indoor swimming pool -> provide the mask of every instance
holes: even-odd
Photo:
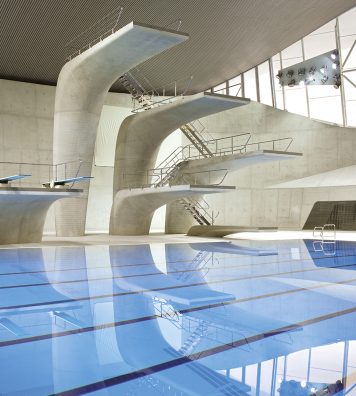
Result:
[[[356,395],[356,242],[325,242],[307,240],[253,241],[132,245],[0,249],[0,396],[83,395],[176,395],[224,395],[263,396]]]

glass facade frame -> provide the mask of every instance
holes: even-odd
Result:
[[[258,102],[307,117],[343,126],[356,127],[356,23],[356,6],[354,8],[334,19],[315,31],[253,68],[211,89],[213,92],[226,94],[239,97],[245,97]],[[314,57],[333,49],[337,49],[339,53],[341,69],[341,85],[338,90],[332,86],[307,86],[281,87],[276,76],[279,70],[289,66]]]

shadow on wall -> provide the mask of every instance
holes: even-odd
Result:
[[[309,230],[314,228],[316,226],[320,226],[326,224],[335,224],[336,229],[340,230],[351,231],[356,230],[356,201],[319,201],[314,204],[312,209],[304,225],[303,229]]]

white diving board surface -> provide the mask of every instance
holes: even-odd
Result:
[[[17,175],[13,175],[0,178],[0,183],[3,184],[8,184],[9,182],[25,178],[31,177],[33,175],[29,174],[15,174]]]
[[[78,182],[86,180],[93,178],[92,176],[81,176],[77,177],[59,180],[53,180],[46,183],[42,183],[43,187],[47,187],[52,188],[56,186],[64,186],[65,184]]]

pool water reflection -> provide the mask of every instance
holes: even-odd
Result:
[[[0,395],[180,395],[334,395],[356,395],[356,242],[336,242],[331,249],[320,250],[312,241],[257,241],[154,245],[62,247],[0,250]]]

